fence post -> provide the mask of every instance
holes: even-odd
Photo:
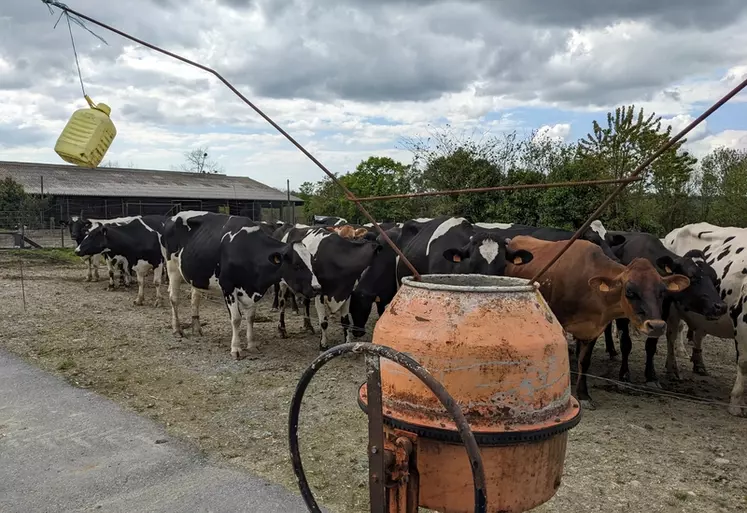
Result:
[[[61,243],[61,248],[65,248],[64,231],[65,233],[64,227],[60,227]]]

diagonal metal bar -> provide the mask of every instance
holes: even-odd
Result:
[[[637,166],[631,174],[630,178],[636,177],[655,161],[659,157],[674,145],[699,124],[707,118],[747,86],[747,78],[731,90],[697,118],[665,143],[657,150]],[[536,281],[555,264],[555,263],[588,228],[591,224],[622,191],[628,183],[621,183],[589,217],[586,221],[574,234],[571,238],[551,260],[531,279],[532,283]]]
[[[354,202],[356,206],[368,221],[371,222],[382,238],[395,252],[412,273],[416,280],[420,280],[420,275],[412,264],[360,202],[357,198],[333,173],[294,138],[257,106],[247,98],[216,70],[147,42],[72,9],[65,4],[52,0],[40,0],[45,4],[53,6],[112,32],[146,47],[212,74],[217,78],[237,96],[289,141],[318,167],[344,192],[347,199]]]

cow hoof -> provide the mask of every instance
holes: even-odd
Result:
[[[655,390],[662,390],[663,388],[659,382],[657,381],[647,381],[645,386],[648,388]]]
[[[282,327],[278,327],[278,330],[280,337],[284,339],[287,338],[287,333],[286,329]]]
[[[92,279],[90,276],[88,277],[83,281],[87,282],[91,282],[92,280]]]
[[[192,331],[192,336],[195,337],[202,337],[203,335],[201,328],[196,328],[198,329],[193,328]]]
[[[301,312],[297,309],[293,309],[292,312],[297,315],[301,314],[299,313]]]
[[[141,306],[143,305],[143,301],[141,300],[137,300],[137,299],[133,301],[133,305],[136,306]]]
[[[579,402],[583,410],[596,410],[596,407],[591,399],[583,399],[579,401]]]
[[[616,361],[618,356],[618,353],[616,352],[610,352],[609,355],[609,360],[612,361]]]
[[[177,331],[172,331],[173,336],[179,338],[184,338],[184,334],[182,330],[175,330]]]
[[[96,282],[100,281],[99,280],[99,277],[94,277],[93,281]]]
[[[693,372],[698,375],[703,376],[709,376],[709,374],[704,364],[700,363],[702,364],[695,364],[693,367]]]
[[[106,290],[109,291],[114,291],[115,289],[115,288],[112,284],[108,285]]]
[[[682,380],[681,379],[677,371],[668,371],[667,374],[667,380],[671,382],[679,382]]]
[[[272,312],[277,312],[279,310],[277,306],[273,306],[271,309]]]
[[[231,354],[234,359],[238,361],[243,359],[245,356],[242,350],[238,349],[240,350],[231,350]]]
[[[620,374],[619,378],[621,382],[630,383],[631,381],[631,379],[630,372],[627,372]]]
[[[161,307],[162,304],[160,300],[157,299],[154,303],[153,307],[157,308]]]
[[[728,409],[729,414],[730,414],[737,417],[747,417],[747,406],[734,405],[730,405]]]

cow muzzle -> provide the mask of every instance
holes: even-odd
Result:
[[[714,304],[712,310],[709,315],[705,316],[709,320],[716,320],[726,314],[728,308],[725,302],[721,302]]]
[[[660,320],[646,320],[643,324],[641,331],[647,336],[652,338],[661,336],[665,333],[667,325],[666,321]]]

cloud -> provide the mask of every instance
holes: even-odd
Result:
[[[379,2],[356,0],[131,0],[127,2],[68,0],[70,7],[214,68],[298,139],[320,154],[334,171],[346,171],[370,154],[383,154],[407,160],[411,157],[396,144],[402,137],[424,135],[432,125],[447,123],[463,131],[539,130],[540,137],[571,140],[589,130],[588,121],[578,122],[575,117],[602,119],[607,110],[629,102],[663,116],[675,131],[698,115],[700,109],[747,76],[745,2],[730,0],[713,3],[684,0],[674,9],[665,1],[626,0],[617,2],[513,0],[383,0]],[[119,132],[107,158],[160,169],[180,164],[184,152],[204,144],[230,173],[245,174],[280,187],[288,176],[301,181],[321,178],[321,172],[211,75],[154,52],[90,24],[91,29],[105,38],[108,46],[73,24],[84,84],[92,99],[110,104]],[[16,1],[4,6],[0,18],[0,157],[59,162],[51,147],[72,111],[84,107],[65,19],[53,30],[56,17],[39,1]],[[721,141],[741,145],[741,139],[730,132],[712,133],[705,124],[690,135],[688,144],[699,151]],[[732,133],[747,129],[735,115]]]

